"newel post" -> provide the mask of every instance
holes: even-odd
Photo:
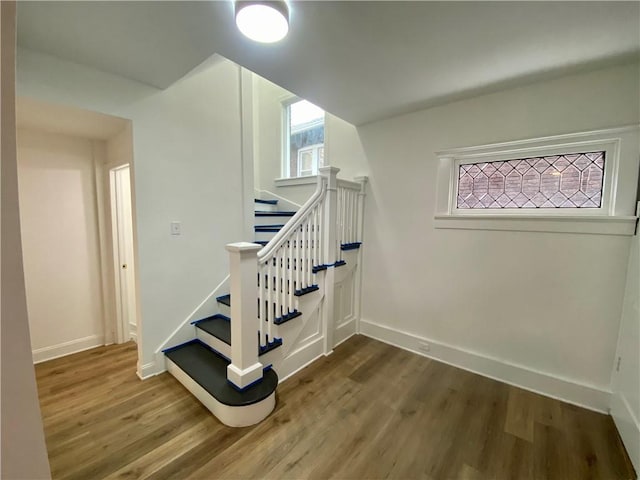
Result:
[[[335,270],[334,265],[338,258],[337,245],[337,188],[337,175],[340,169],[336,167],[327,166],[319,169],[320,174],[325,180],[327,184],[327,191],[325,199],[323,225],[323,240],[322,250],[325,256],[324,263],[328,267],[325,273],[325,298],[323,303],[322,312],[324,331],[324,353],[326,355],[332,352],[334,343],[334,304]]]
[[[227,244],[226,248],[229,253],[230,259],[231,325],[231,363],[227,368],[227,379],[238,388],[242,389],[261,379],[263,375],[263,366],[258,360],[258,334],[259,324],[257,308],[258,289],[257,284],[258,267],[257,253],[262,247],[256,244],[244,242]]]

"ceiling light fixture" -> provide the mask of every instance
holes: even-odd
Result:
[[[235,14],[236,24],[241,33],[252,40],[263,43],[272,43],[280,41],[287,35],[289,27],[289,10],[286,2],[281,0],[239,0],[235,2]]]

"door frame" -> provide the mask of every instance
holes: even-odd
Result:
[[[123,343],[130,340],[129,333],[129,322],[127,316],[123,314],[123,309],[127,307],[122,302],[122,290],[121,273],[122,267],[121,262],[122,254],[121,250],[122,244],[120,234],[124,235],[122,222],[130,222],[129,237],[132,258],[128,260],[127,265],[134,269],[134,273],[130,279],[130,283],[127,287],[131,293],[129,301],[133,303],[133,307],[129,309],[129,314],[135,315],[136,333],[136,341],[139,342],[139,316],[137,310],[137,296],[135,270],[135,240],[133,220],[133,204],[131,182],[131,167],[128,163],[109,168],[109,182],[112,246],[112,256],[114,276],[114,284],[116,335],[116,343]],[[124,219],[119,215],[121,203],[117,190],[116,180],[120,172],[125,170],[129,172],[130,193],[129,198],[129,217]]]

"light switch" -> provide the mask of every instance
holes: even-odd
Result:
[[[172,221],[170,225],[171,233],[171,235],[181,235],[181,222],[179,221]]]

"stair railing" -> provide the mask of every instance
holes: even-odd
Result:
[[[364,202],[364,186],[366,182],[366,177],[359,177],[359,181],[355,182],[339,179],[337,181],[337,232],[336,239],[337,255],[336,262],[343,263],[343,251],[358,248],[361,243],[361,226],[362,210]]]
[[[262,366],[258,359],[258,354],[281,340],[274,337],[276,326],[298,315],[296,297],[321,288],[315,283],[318,272],[325,270],[325,302],[322,310],[325,333],[325,350],[327,354],[333,347],[333,329],[328,327],[332,321],[333,303],[334,266],[344,265],[342,251],[361,245],[365,177],[361,177],[358,182],[350,182],[337,179],[338,167],[321,167],[315,192],[268,244],[261,249],[256,244],[233,244],[228,246],[231,258],[231,325],[231,363],[228,368],[228,380],[239,389],[245,388],[261,378]]]
[[[273,326],[283,322],[297,314],[295,306],[295,297],[318,287],[314,282],[316,272],[324,266],[323,257],[323,216],[328,182],[324,176],[319,176],[316,190],[312,196],[264,248],[257,253],[258,269],[258,316],[260,320],[259,337],[260,348],[265,348],[274,341]]]

